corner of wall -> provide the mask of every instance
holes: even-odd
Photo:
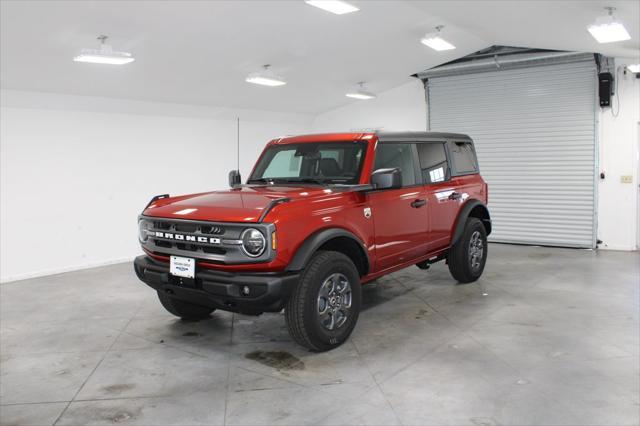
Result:
[[[623,73],[624,65],[638,61],[620,58],[616,61],[616,86],[611,108],[599,109],[599,167],[598,174],[604,173],[605,179],[598,178],[598,238],[603,242],[599,248],[617,250],[637,250],[640,246],[640,184],[640,80],[630,73]]]

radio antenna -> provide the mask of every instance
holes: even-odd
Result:
[[[237,169],[239,172],[240,168],[240,123],[240,119],[241,118],[237,117]]]

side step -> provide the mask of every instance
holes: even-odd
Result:
[[[442,255],[433,257],[417,263],[416,264],[417,267],[423,270],[427,270],[429,269],[431,264],[444,260],[447,258],[446,254],[442,254]]]

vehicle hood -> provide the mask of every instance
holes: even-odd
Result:
[[[264,210],[275,200],[286,198],[291,202],[297,200],[331,196],[335,191],[324,187],[274,186],[245,186],[235,189],[164,198],[151,203],[145,210],[143,214],[146,216],[176,219],[229,222],[258,222]]]

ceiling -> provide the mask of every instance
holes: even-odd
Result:
[[[597,52],[613,56],[637,58],[640,54],[640,1],[628,1],[349,1],[362,10],[355,13],[338,16],[307,5],[302,0],[288,1],[3,1],[1,5],[1,38],[0,75],[2,89],[23,90],[202,105],[223,106],[314,114],[354,102],[343,95],[359,81],[367,81],[370,90],[380,92],[410,81],[412,74],[493,45]],[[98,34],[107,34],[114,49],[133,52],[136,62],[120,67],[78,63],[71,61],[81,48],[96,48]],[[633,38],[629,41],[603,45],[597,43],[586,30],[586,26],[604,13],[603,6],[614,6]],[[267,63],[272,64],[272,69],[288,81],[287,86],[272,88],[246,84],[244,78]],[[418,43],[421,36],[440,23],[445,25],[446,38],[458,48],[447,52],[436,52]]]

